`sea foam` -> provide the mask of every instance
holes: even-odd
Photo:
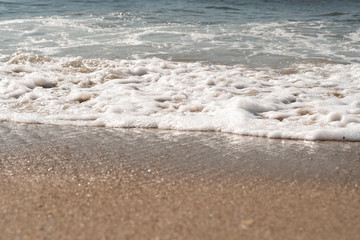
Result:
[[[131,127],[183,130],[214,131],[272,138],[313,140],[337,140],[360,141],[360,64],[332,64],[328,63],[306,64],[295,64],[285,68],[251,68],[240,65],[231,66],[193,62],[183,62],[167,61],[156,58],[133,60],[117,60],[49,57],[27,53],[18,53],[11,55],[2,55],[0,63],[0,121],[84,126]]]

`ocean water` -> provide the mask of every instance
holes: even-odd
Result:
[[[19,0],[9,1],[0,1],[0,121],[81,126],[134,127],[185,130],[214,131],[273,138],[312,140],[337,140],[360,141],[360,1],[356,0],[252,0],[152,0],[75,0],[49,1]]]

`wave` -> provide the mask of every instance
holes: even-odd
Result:
[[[0,121],[65,125],[140,128],[151,128],[199,131],[213,131],[272,138],[314,140],[337,140],[360,141],[360,64],[335,64],[329,63],[307,64],[297,64],[278,69],[272,68],[249,68],[241,65],[229,66],[196,62],[183,62],[167,61],[155,58],[134,60],[118,60],[51,57],[27,53],[19,53],[11,55],[0,55]]]
[[[58,16],[0,20],[0,54],[11,54],[18,51],[35,53],[59,57],[64,56],[81,56],[89,58],[99,57],[110,58],[132,59],[157,57],[162,59],[204,61],[208,61],[213,63],[234,64],[272,65],[277,62],[286,63],[300,59],[326,59],[332,61],[352,63],[359,63],[359,30],[358,26],[349,27],[349,22],[305,21],[296,20],[292,21],[247,22],[241,24],[233,22],[222,24],[213,19],[201,19],[194,22],[185,23],[173,21],[168,22],[160,18],[150,19],[145,16],[123,12],[112,12],[103,16]],[[279,55],[282,59],[275,57]]]

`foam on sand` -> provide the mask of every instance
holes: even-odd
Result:
[[[186,130],[215,131],[273,138],[316,140],[337,140],[360,141],[360,64],[332,64],[328,63],[306,64],[296,64],[283,69],[265,68],[250,68],[240,65],[233,66],[204,64],[199,62],[181,62],[167,61],[155,58],[136,60],[115,60],[72,58],[53,58],[32,54],[18,53],[11,55],[2,55],[0,65],[0,121],[86,126],[125,127],[135,127]]]

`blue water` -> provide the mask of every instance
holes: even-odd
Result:
[[[241,64],[251,66],[271,66],[280,67],[300,62],[321,62],[354,63],[360,62],[360,1],[356,0],[333,1],[325,0],[229,0],[179,0],[175,1],[163,0],[107,0],[97,1],[73,0],[51,1],[18,0],[14,1],[0,1],[0,54],[6,55],[18,52],[29,52],[56,57],[70,56],[75,57],[115,59],[138,59],[156,57],[168,60],[181,61],[197,61],[226,64]]]

